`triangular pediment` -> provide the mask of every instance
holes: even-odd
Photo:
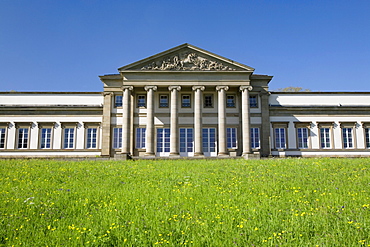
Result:
[[[223,57],[186,43],[176,47],[139,61],[122,67],[118,69],[120,72],[127,71],[249,71],[253,73],[254,69],[248,66],[244,65]]]

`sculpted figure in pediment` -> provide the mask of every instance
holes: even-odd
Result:
[[[232,71],[236,69],[226,66],[219,62],[210,60],[206,58],[202,57],[192,51],[191,53],[182,53],[166,58],[162,60],[155,61],[141,68],[141,70],[159,70],[166,71],[164,70],[185,71],[196,71],[200,70],[205,71],[215,70],[220,71],[218,70],[228,71],[226,70]]]

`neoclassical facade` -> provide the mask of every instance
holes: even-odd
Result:
[[[219,157],[242,156],[246,158],[253,158],[273,156],[368,156],[370,152],[370,93],[281,93],[269,92],[268,85],[273,76],[255,74],[252,68],[188,44],[184,44],[174,48],[120,68],[118,73],[100,76],[105,91],[94,93],[0,93],[0,157],[113,157],[125,159],[132,157],[166,157],[170,158],[187,157]]]

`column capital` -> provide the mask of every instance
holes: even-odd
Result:
[[[195,91],[199,89],[202,91],[206,90],[205,89],[205,86],[194,86],[193,85],[192,90]]]
[[[113,92],[103,92],[103,96],[112,96],[113,94]]]
[[[229,90],[229,86],[228,86],[218,85],[220,86],[216,86],[216,90],[219,91],[223,89],[224,91],[228,91]]]
[[[239,90],[242,91],[246,90],[250,91],[254,88],[252,86],[248,85],[244,86],[240,86]]]
[[[127,89],[131,91],[133,90],[133,86],[122,86],[121,88],[123,91]]]
[[[146,86],[144,87],[145,91],[149,91],[151,88],[154,92],[155,91],[157,90],[157,86]]]
[[[170,91],[176,90],[179,91],[181,90],[181,86],[169,86],[168,89]]]

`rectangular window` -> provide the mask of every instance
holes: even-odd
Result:
[[[258,99],[256,95],[250,95],[249,99],[250,107],[251,108],[258,108]]]
[[[73,149],[74,147],[74,134],[75,128],[65,128],[64,131],[64,141],[63,148],[66,149]]]
[[[326,148],[331,148],[331,141],[330,132],[330,128],[320,128],[320,138],[321,148],[328,149]]]
[[[183,108],[190,108],[191,106],[191,96],[189,95],[182,95],[182,104],[181,104]]]
[[[137,95],[137,107],[146,107],[146,95]]]
[[[259,128],[251,128],[251,148],[256,149],[260,148],[260,139]]]
[[[232,149],[237,149],[237,128],[227,128],[227,148]]]
[[[40,149],[49,149],[51,148],[51,144],[52,128],[41,128],[40,133]]]
[[[204,108],[213,108],[213,95],[206,94],[205,96],[204,94]]]
[[[93,149],[97,148],[97,135],[98,129],[96,128],[87,128],[86,131],[86,148],[89,149]]]
[[[0,128],[0,149],[4,149],[5,147],[5,142],[6,132],[6,128]]]
[[[18,148],[20,149],[24,149],[28,148],[29,131],[29,129],[27,128],[19,128],[18,131]]]
[[[342,128],[343,148],[353,148],[353,128]]]
[[[236,106],[235,101],[235,95],[227,95],[227,98],[226,107],[230,108],[234,108]]]
[[[136,148],[139,149],[143,149],[147,146],[145,146],[146,142],[146,128],[137,128],[136,131]]]
[[[301,149],[307,149],[308,147],[308,128],[297,128],[297,132],[298,148]]]
[[[370,148],[370,128],[365,128],[365,136],[366,148]]]
[[[122,107],[123,102],[122,104],[122,102],[123,96],[121,95],[116,95],[115,98],[115,107]]]
[[[159,98],[160,102],[159,100],[159,107],[162,108],[168,108],[169,106],[169,99],[168,95],[160,95]]]
[[[202,135],[203,151],[205,156],[211,156],[216,154],[216,129],[214,128],[203,128],[202,131]]]
[[[122,128],[114,128],[113,131],[113,148],[116,149],[121,148],[122,146]]]
[[[275,128],[275,148],[280,149],[285,149],[286,147],[286,143],[285,128]]]
[[[186,153],[188,154],[193,152],[193,145],[194,147],[193,138],[193,129],[191,128],[180,128],[180,149],[180,153]]]
[[[157,152],[160,153],[169,153],[170,151],[170,128],[158,128],[157,131]]]

